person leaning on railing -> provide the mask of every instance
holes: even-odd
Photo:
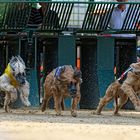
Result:
[[[118,4],[114,9],[112,13],[112,14],[109,24],[109,28],[112,29],[121,29],[125,20],[128,10],[130,5],[128,4],[126,4],[122,3],[124,4]],[[139,23],[135,23],[135,24],[131,22],[131,20],[129,21],[131,26],[136,26],[138,30],[139,28],[140,30],[140,25]],[[128,0],[115,0],[118,2],[128,2]],[[134,9],[130,11],[135,13],[134,10],[137,11],[137,9]]]
[[[58,15],[56,11],[50,9],[51,4],[49,4],[45,2],[41,2],[37,3],[33,3],[32,6],[31,14],[29,20],[28,24],[32,27],[34,27],[34,25],[41,25],[43,21],[43,18],[46,17],[46,23],[44,23],[48,26],[54,27],[55,28],[59,28],[59,20]]]
[[[40,25],[42,22],[43,18],[40,10],[41,6],[39,3],[33,3],[32,6],[31,13],[28,24],[31,26]]]
[[[44,17],[45,15],[46,19],[46,24],[45,22],[46,26],[50,27],[48,26],[55,28],[59,28],[60,27],[59,22],[60,18],[59,20],[58,13],[53,9],[51,9],[51,3],[39,2],[41,3],[39,3],[41,7],[40,10],[42,16]]]
[[[125,21],[126,16],[129,8],[130,4],[126,4],[122,3],[123,4],[118,4],[113,10],[109,23],[108,27],[112,30],[112,29],[115,30],[122,29],[123,25]],[[112,34],[112,36],[121,37],[137,37],[135,36],[137,35],[128,33],[126,34]],[[131,27],[134,26],[136,26],[136,22],[135,25],[134,24],[131,20],[127,21],[129,22],[129,27],[131,24]],[[118,2],[128,2],[128,0],[115,0]],[[131,10],[134,12],[134,10],[137,10],[135,9]],[[132,17],[133,16],[129,17],[132,18]]]
[[[126,4],[118,4],[117,7],[115,7],[112,13],[111,19],[110,20],[109,25],[111,29],[121,29],[126,16],[128,9],[129,6]],[[115,0],[118,2],[126,2],[129,0]]]

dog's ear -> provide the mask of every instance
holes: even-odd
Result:
[[[79,70],[78,69],[75,65],[74,70],[75,71]]]
[[[65,72],[66,68],[67,67],[63,66],[61,68],[61,73]]]
[[[132,68],[133,72],[140,72],[140,62],[136,63],[133,63],[129,66]]]
[[[81,70],[77,69],[77,67],[75,67],[74,70],[74,77],[81,78],[82,78],[82,74]]]

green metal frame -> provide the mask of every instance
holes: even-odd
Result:
[[[103,32],[105,29],[106,31],[108,26],[109,20],[110,19],[114,6],[115,8],[115,4],[96,4],[92,3],[91,5],[90,3],[87,9],[87,12],[86,12],[82,27],[82,30],[86,31],[90,31]]]
[[[139,31],[137,25],[136,27],[136,23],[140,22],[139,19],[140,21],[140,4],[131,4],[129,7],[127,14],[124,21],[125,21],[123,24],[121,31],[122,30],[126,30],[130,32],[135,31],[135,32]]]
[[[24,30],[27,26],[27,25],[29,18],[31,10],[31,4],[29,3],[7,3],[4,5],[4,3],[1,3],[5,6],[5,8],[3,13],[3,17],[2,17],[0,30],[5,31],[19,31]]]
[[[83,32],[96,33],[140,33],[140,30],[135,26],[135,21],[137,22],[140,18],[140,2],[124,2],[127,4],[130,4],[128,12],[124,23],[122,29],[118,30],[119,29],[116,30],[108,29],[108,25],[112,12],[112,11],[116,4],[119,4],[120,2],[96,2],[92,1],[88,2],[71,1],[65,2],[67,1],[59,1],[37,0],[39,1],[33,0],[0,0],[0,4],[2,4],[3,10],[2,14],[0,16],[0,26],[1,24],[0,30],[1,32],[9,30],[16,31],[34,30],[29,28],[28,23],[29,18],[31,13],[32,4],[34,3],[41,2],[48,3],[43,19],[43,22],[41,28],[37,28],[33,31],[36,32],[60,32],[64,31],[69,30],[69,24],[74,8],[74,6],[78,5],[85,6],[87,9],[84,15],[84,19],[82,19],[82,26],[75,29],[75,28],[71,26],[71,29],[75,31],[75,33]],[[77,16],[80,17],[80,12],[77,12]],[[72,20],[78,21],[77,17],[73,17],[76,18]],[[131,21],[131,25],[129,21]]]
[[[82,20],[82,26],[75,28],[71,26],[72,30],[76,33],[111,33],[109,34],[116,33],[135,33],[139,34],[140,32],[136,27],[132,27],[128,22],[130,19],[134,23],[133,19],[138,20],[140,16],[140,12],[136,10],[136,11],[131,9],[135,8],[140,9],[140,2],[127,2],[130,6],[123,26],[121,30],[116,30],[108,29],[108,25],[113,9],[118,2],[92,2],[94,1],[86,2],[73,2],[56,1],[38,0],[39,1],[33,0],[0,0],[0,4],[2,4],[4,9],[2,15],[0,15],[0,32],[7,32],[11,31],[18,32],[26,32],[28,40],[33,44],[34,44],[32,40],[35,32],[55,32],[59,33],[69,30],[69,26],[70,18],[72,15],[75,5],[82,5],[86,7],[86,11]],[[97,39],[97,73],[98,81],[100,96],[101,97],[103,96],[106,88],[111,81],[113,81],[114,77],[113,69],[114,39],[110,38],[101,37]],[[58,43],[58,65],[69,64],[75,65],[75,36],[67,34],[68,35],[63,35],[59,34]],[[44,2],[48,3],[48,7],[46,8],[45,13],[42,24],[39,29],[36,25],[37,28],[32,28],[28,26],[28,23],[32,8],[32,4],[39,2]],[[30,69],[30,75],[28,79],[31,84],[31,93],[30,98],[32,98],[32,104],[37,107],[39,102],[37,91],[38,87],[37,81],[36,60],[37,54],[36,45],[37,43],[35,41],[35,61],[34,68]],[[20,42],[19,40],[19,45],[21,45]],[[80,11],[78,14],[80,15]]]
[[[62,31],[67,29],[65,28],[67,28],[70,17],[73,7],[74,4],[72,3],[48,3],[45,13],[43,20],[41,31],[47,31],[45,30],[51,31],[52,31],[52,30],[57,32],[58,31]]]

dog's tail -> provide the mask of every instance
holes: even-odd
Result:
[[[43,99],[41,107],[41,111],[44,112],[46,109],[47,104],[47,100]]]

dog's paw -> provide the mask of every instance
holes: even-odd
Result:
[[[140,106],[136,106],[135,109],[136,111],[140,111]]]
[[[94,115],[101,115],[101,112],[100,112],[96,110],[97,111],[92,111],[91,114]]]
[[[72,117],[77,117],[77,113],[75,112],[71,112]]]
[[[121,114],[119,113],[113,113],[114,116],[121,116]]]
[[[96,111],[92,111],[91,113],[92,115],[96,115]]]
[[[56,116],[62,116],[60,112],[58,112],[57,111]]]
[[[10,109],[9,106],[4,106],[4,109],[6,113],[10,113]]]

